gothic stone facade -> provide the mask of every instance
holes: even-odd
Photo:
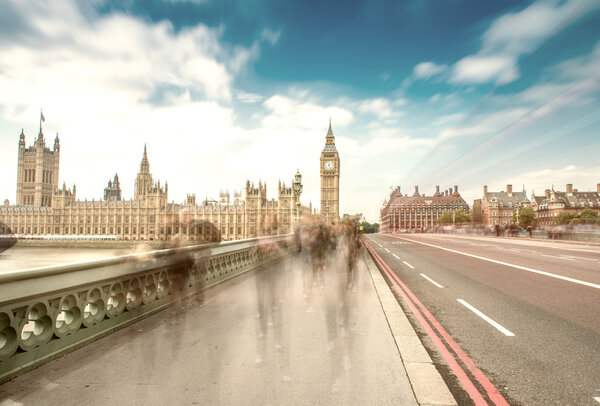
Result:
[[[336,221],[340,218],[339,203],[339,189],[340,167],[340,158],[335,145],[335,140],[330,121],[328,131],[326,135],[326,143],[321,153],[320,161],[321,195],[321,203],[320,212],[322,216],[325,216],[328,221]]]
[[[167,240],[174,235],[180,235],[185,239],[193,241],[210,241],[216,231],[222,240],[233,240],[267,235],[291,233],[296,211],[296,197],[291,188],[280,182],[278,188],[278,199],[267,200],[267,187],[260,181],[257,187],[247,181],[244,201],[240,193],[235,193],[233,203],[229,199],[229,193],[221,193],[220,201],[206,201],[201,205],[196,204],[195,195],[188,195],[186,202],[178,204],[168,202],[168,186],[154,181],[150,172],[146,146],[135,182],[135,195],[133,200],[122,200],[118,176],[105,189],[105,200],[76,200],[76,188],[58,187],[59,140],[57,135],[52,152],[45,145],[41,131],[33,147],[25,149],[25,135],[21,133],[19,144],[19,166],[17,184],[17,205],[11,206],[6,202],[0,209],[0,233],[43,236],[62,235],[99,238],[106,236],[128,240]]]
[[[440,187],[436,185],[436,192],[431,196],[427,196],[419,193],[418,186],[415,186],[415,190],[412,196],[402,194],[399,187],[392,191],[388,200],[385,201],[380,213],[381,229],[385,232],[394,232],[406,230],[419,230],[437,226],[436,220],[441,216],[444,211],[456,210],[462,208],[468,213],[469,207],[465,200],[461,197],[458,191],[458,186],[454,186],[454,192],[451,188],[440,193]]]

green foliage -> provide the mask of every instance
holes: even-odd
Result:
[[[365,221],[364,221],[359,224],[362,228],[361,232],[364,233],[377,233],[379,230],[380,224],[376,223],[371,224]]]
[[[519,210],[518,225],[524,228],[530,227],[534,227],[538,225],[538,221],[535,215],[533,208],[529,207],[524,207]]]
[[[595,224],[600,224],[600,217],[597,211],[589,208],[584,208],[581,213],[565,212],[560,213],[558,216],[554,217],[553,222],[554,225],[564,225]]]
[[[452,224],[453,220],[452,215],[452,211],[447,211],[449,210],[445,211],[444,211],[440,217],[438,217],[437,222],[439,224]]]
[[[452,211],[444,211],[441,216],[437,220],[437,224],[462,224],[471,222],[471,216],[462,208]]]
[[[575,213],[567,212],[561,212],[561,213],[553,218],[553,224],[556,225],[568,225],[574,219],[578,217]]]
[[[582,210],[583,211],[579,214],[579,218],[584,219],[597,219],[600,217],[599,216],[598,212],[590,208],[586,208]]]

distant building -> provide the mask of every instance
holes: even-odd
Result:
[[[229,192],[220,193],[219,201],[207,198],[201,205],[197,205],[195,195],[188,194],[185,203],[168,203],[168,184],[161,185],[160,181],[154,181],[150,172],[146,145],[135,182],[134,199],[123,201],[118,176],[113,179],[104,190],[104,201],[77,200],[76,188],[58,187],[59,161],[60,146],[57,134],[52,151],[46,148],[41,128],[32,148],[25,148],[25,136],[22,130],[19,139],[17,189],[17,204],[12,206],[6,201],[0,208],[0,233],[35,235],[109,236],[127,240],[166,240],[177,234],[188,240],[205,242],[217,229],[222,240],[231,240],[292,232],[296,214],[296,197],[291,188],[279,181],[276,199],[267,200],[267,186],[260,181],[257,188],[247,180],[244,198],[241,192],[234,192],[234,199],[231,203]],[[312,208],[301,207],[301,213],[310,213]]]
[[[537,196],[532,190],[531,205],[537,217],[539,226],[548,226],[553,225],[553,218],[563,212],[579,213],[585,208],[589,208],[600,212],[600,183],[596,185],[596,192],[580,192],[576,189],[574,189],[572,184],[567,184],[564,192],[555,191],[553,186],[552,189],[546,189],[543,196]]]
[[[121,201],[121,191],[118,176],[116,173],[113,181],[109,180],[107,186],[104,190],[104,201]]]
[[[34,142],[33,146],[26,148],[25,141],[25,135],[23,129],[19,137],[16,204],[43,207],[51,207],[54,190],[58,190],[60,153],[60,142],[57,134],[54,142],[54,146],[52,150],[46,147],[43,132],[40,124],[40,130],[38,135]]]
[[[506,191],[494,192],[489,192],[487,186],[483,187],[482,207],[483,215],[483,223],[487,225],[509,225],[513,223],[513,213],[515,209],[530,206],[530,202],[524,189],[520,192],[513,192],[512,185],[506,185]]]
[[[473,201],[472,218],[473,223],[482,223],[483,221],[483,216],[482,199],[476,199]]]
[[[321,199],[320,214],[325,217],[328,221],[338,221],[340,217],[339,202],[340,159],[335,143],[335,138],[332,129],[330,120],[328,131],[326,135],[326,142],[320,157],[320,183],[321,189],[320,193]]]
[[[384,232],[394,232],[402,230],[415,230],[437,226],[437,219],[441,216],[444,211],[456,210],[462,208],[468,213],[470,209],[468,205],[458,192],[458,186],[454,186],[454,192],[451,188],[441,193],[438,186],[436,186],[436,192],[431,196],[421,195],[418,190],[418,186],[415,186],[415,190],[412,196],[402,194],[399,187],[392,191],[388,200],[384,202],[383,207],[380,212],[381,230]]]

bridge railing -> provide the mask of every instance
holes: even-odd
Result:
[[[286,235],[150,251],[96,260],[15,271],[0,274],[0,383],[37,366],[163,309],[175,301],[291,253],[294,246],[293,235]]]

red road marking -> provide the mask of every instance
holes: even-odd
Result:
[[[467,367],[484,389],[493,403],[499,406],[508,406],[509,404],[497,389],[457,343],[428,310],[416,297],[412,292],[400,279],[366,241],[364,242],[368,249],[373,255],[384,271],[398,292],[409,306],[420,323],[434,343],[465,389],[476,405],[487,405],[487,403],[465,372],[459,365],[435,332],[423,317],[424,315],[440,334]],[[415,304],[420,308],[423,314],[417,310]],[[410,297],[412,301],[408,299]]]

